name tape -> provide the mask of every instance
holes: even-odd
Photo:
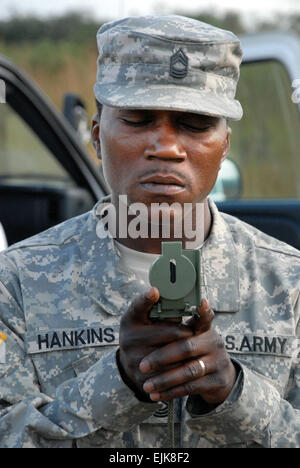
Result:
[[[101,346],[118,345],[119,341],[119,326],[104,326],[102,327],[92,327],[77,329],[63,329],[41,332],[33,336],[27,336],[26,343],[27,341],[27,353],[31,354],[54,351],[60,350],[71,349],[86,347]]]

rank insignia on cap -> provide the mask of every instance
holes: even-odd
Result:
[[[171,56],[170,63],[170,75],[174,78],[183,78],[187,76],[188,70],[188,58],[181,48],[178,51]]]

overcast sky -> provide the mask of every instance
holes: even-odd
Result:
[[[300,0],[242,0],[239,2],[236,0],[205,0],[205,2],[200,0],[188,0],[186,3],[181,0],[83,0],[0,0],[0,18],[4,19],[14,13],[25,14],[31,13],[42,16],[54,15],[63,13],[68,10],[87,11],[93,14],[94,17],[101,19],[115,19],[122,16],[133,15],[157,13],[171,13],[175,10],[183,11],[182,5],[184,5],[184,12],[188,13],[198,11],[202,9],[210,9],[214,12],[221,12],[228,9],[250,13],[261,16],[269,16],[273,13],[278,11],[288,13],[296,12],[300,13]]]

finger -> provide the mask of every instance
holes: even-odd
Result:
[[[149,330],[148,336],[151,341],[151,343],[163,346],[176,341],[189,338],[193,336],[193,331],[187,325],[170,322],[165,322],[161,323],[157,322],[150,325]],[[150,337],[151,333],[151,338]]]
[[[142,346],[143,348],[146,343],[148,347],[161,347],[173,342],[194,336],[193,332],[188,326],[181,324],[178,325],[174,323],[164,322],[165,323],[158,322],[152,323],[153,322],[147,323],[147,328],[145,328],[145,323],[134,324],[136,325],[134,327],[128,326],[126,330],[126,336],[127,342],[136,347]],[[149,349],[148,353],[150,353]]]
[[[211,374],[204,377],[190,381],[185,383],[161,392],[155,391],[149,393],[149,397],[150,397],[152,401],[167,401],[172,400],[175,398],[180,398],[189,395],[198,395],[205,392],[210,390],[211,387],[210,376],[215,374]]]
[[[163,347],[155,350],[144,358],[140,363],[140,369],[142,373],[151,373],[165,369],[168,365],[173,363],[182,362],[188,359],[189,360],[198,356],[209,354],[217,344],[213,338],[200,334],[202,335],[194,335],[186,339],[178,340]],[[217,334],[215,339],[220,339]]]
[[[209,330],[212,324],[214,317],[214,313],[212,309],[208,300],[204,298],[203,298],[200,306],[197,307],[197,311],[198,315],[197,316],[193,316],[187,323],[193,330],[195,334],[198,334],[203,333]]]
[[[149,394],[150,398],[154,401],[167,401],[176,398],[183,397],[189,395],[200,395],[208,404],[220,404],[227,398],[231,391],[235,381],[236,375],[232,378],[230,372],[211,372],[199,378],[194,379],[166,390],[160,391],[155,390]]]
[[[150,311],[153,305],[158,301],[160,296],[157,287],[151,287],[146,293],[138,295],[133,301],[125,315],[123,317],[132,321],[136,322],[147,323],[152,323],[148,317]]]
[[[202,378],[206,375],[216,370],[216,366],[206,358],[201,359],[199,358],[188,362],[183,365],[170,370],[158,375],[153,376],[145,382],[143,387],[145,392],[150,393],[161,392],[188,382],[197,378]]]

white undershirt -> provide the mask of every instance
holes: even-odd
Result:
[[[134,272],[138,279],[145,284],[146,287],[150,287],[149,278],[149,271],[152,264],[159,256],[159,254],[153,254],[142,252],[132,249],[131,249],[116,241],[114,241],[120,253],[120,260],[122,269],[129,273]]]
[[[140,281],[145,284],[145,287],[150,287],[149,276],[149,271],[152,264],[160,255],[158,254],[153,254],[142,252],[129,248],[118,242],[114,240],[116,246],[120,253],[120,260],[122,269],[127,272],[130,273],[134,272]],[[202,244],[199,249],[204,245]]]

